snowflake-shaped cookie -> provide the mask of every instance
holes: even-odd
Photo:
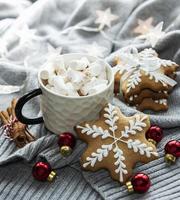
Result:
[[[108,169],[113,179],[124,183],[128,180],[132,173],[132,170],[136,163],[139,162],[146,163],[153,160],[157,158],[158,155],[156,151],[156,147],[145,139],[145,132],[149,129],[150,125],[149,116],[142,114],[137,114],[130,117],[126,117],[120,112],[119,108],[112,105],[108,103],[103,109],[98,120],[91,121],[85,122],[80,124],[75,127],[78,137],[87,143],[88,143],[88,146],[81,158],[81,163],[84,169],[92,171],[96,171],[102,168]]]
[[[173,78],[178,66],[175,62],[168,60],[160,59],[157,54],[153,49],[146,49],[140,52],[139,53],[135,47],[133,52],[123,52],[119,54],[119,60],[117,60],[117,72],[115,76],[115,82],[116,88],[119,87],[124,96],[129,97],[132,95],[140,93],[144,89],[150,89],[156,92],[163,90],[167,90],[172,88],[177,83],[171,78]],[[117,85],[120,84],[120,86]]]

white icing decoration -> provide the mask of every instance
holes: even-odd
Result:
[[[153,56],[157,57],[158,55],[154,49],[150,48],[146,49],[148,48],[145,49],[140,52],[139,53],[140,56],[145,57],[143,56],[148,57]]]
[[[130,96],[129,99],[131,101],[133,101],[133,96]]]
[[[113,150],[113,151],[115,154],[114,153],[114,158],[117,159],[115,163],[114,163],[117,167],[115,171],[117,173],[119,173],[119,178],[120,182],[123,182],[123,174],[127,174],[129,172],[126,170],[126,166],[123,161],[125,160],[125,157],[123,156],[123,152],[117,145]]]
[[[119,117],[117,115],[117,111],[113,108],[115,108],[113,105],[109,104],[107,105],[109,106],[104,109],[106,112],[106,114],[104,114],[104,117],[108,119],[105,120],[105,123],[109,125],[109,130],[113,132],[113,134],[115,130],[116,131],[118,127],[115,125],[116,121],[118,121]]]
[[[110,150],[111,152],[112,148],[112,144],[109,145],[102,145],[100,149],[97,149],[97,151],[95,154],[94,152],[90,155],[93,157],[88,157],[85,159],[89,162],[84,163],[83,166],[84,167],[86,167],[90,164],[93,168],[94,166],[97,161],[101,162],[103,159],[103,158],[108,156]]]
[[[141,132],[146,125],[147,124],[143,121],[147,119],[147,118],[146,114],[141,117],[141,115],[135,115],[135,119],[133,120],[134,119],[129,120],[129,126],[125,126],[123,131],[121,131],[121,137],[117,138],[116,133],[118,130],[117,121],[120,120],[117,114],[117,111],[113,105],[109,104],[105,107],[104,112],[105,110],[104,117],[104,123],[108,125],[109,130],[105,129],[104,131],[102,127],[96,127],[98,126],[94,125],[85,124],[85,126],[77,126],[77,128],[81,129],[81,133],[92,137],[93,138],[100,137],[105,140],[107,137],[110,142],[108,144],[104,144],[94,152],[90,156],[86,158],[86,162],[83,165],[85,168],[90,165],[92,167],[94,167],[97,162],[101,162],[104,158],[108,156],[111,150],[113,151],[115,160],[114,165],[116,166],[115,173],[119,174],[119,181],[123,183],[123,175],[127,174],[128,173],[126,164],[125,163],[126,158],[124,157],[123,152],[124,149],[119,149],[121,148],[117,145],[121,143],[126,144],[128,149],[133,149],[133,151],[142,155],[146,154],[145,155],[149,158],[152,154],[157,156],[157,152],[153,152],[153,148],[149,147],[145,144],[136,142],[129,139],[130,140],[124,139],[129,137],[129,134],[134,135],[135,135]]]
[[[128,80],[127,88],[127,92],[130,92],[130,90],[135,88],[141,81],[141,77],[140,79],[141,75],[140,71],[134,71],[131,75]]]
[[[87,125],[86,123],[85,127],[79,126],[77,126],[77,128],[81,128],[83,130],[80,132],[85,133],[88,135],[92,135],[93,138],[95,138],[99,136],[102,136],[103,140],[104,139],[110,136],[110,132],[109,134],[108,130],[104,130],[100,127],[98,127],[95,125],[94,124],[91,128],[88,123]]]
[[[176,63],[170,60],[160,59],[159,60],[160,64],[164,67],[168,67],[174,65],[178,65]]]
[[[165,105],[167,105],[167,99],[158,99],[160,100],[155,100],[155,103]]]
[[[140,115],[135,115],[135,120],[129,120],[129,126],[125,126],[123,131],[121,131],[122,138],[123,137],[128,138],[129,136],[129,134],[135,135],[137,132],[138,131],[142,131],[144,127],[145,128],[146,127],[146,123],[142,122],[146,119],[148,118],[145,116],[144,115],[141,119]]]
[[[161,73],[155,72],[147,72],[148,75],[150,80],[154,79],[156,83],[157,82],[160,82],[164,85],[162,86],[166,86],[168,84],[172,86],[175,86],[177,82],[176,81]]]
[[[134,140],[130,139],[127,141],[128,147],[129,149],[133,149],[134,152],[139,152],[141,156],[142,155],[146,155],[148,158],[152,156],[151,155],[157,156],[158,154],[155,152],[154,152],[152,147],[148,147],[147,144],[143,143],[142,144],[140,140]]]
[[[160,72],[160,68],[161,66],[166,67],[171,67],[172,65],[176,65],[176,63],[172,61],[163,59],[161,59],[157,57],[157,53],[152,49],[145,49],[142,51],[138,53],[137,49],[133,47],[131,52],[131,49],[126,49],[126,51],[124,51],[120,52],[119,56],[121,61],[120,65],[115,66],[116,70],[114,71],[120,71],[118,72],[122,75],[121,80],[124,81],[128,78],[127,91],[128,92],[130,92],[130,90],[135,88],[141,81],[141,70],[145,72],[145,73],[151,80],[155,79],[155,82],[160,82],[164,85],[169,85],[173,87],[177,84],[177,82],[165,75],[161,73]]]

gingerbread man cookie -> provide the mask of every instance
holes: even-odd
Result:
[[[137,162],[147,163],[157,158],[158,156],[155,145],[154,145],[147,140],[145,136],[146,131],[150,128],[150,123],[149,116],[142,114],[137,114],[133,116],[129,117],[124,116],[118,108],[110,104],[107,104],[100,113],[99,119],[92,121],[83,122],[75,127],[78,137],[84,141],[88,144],[87,148],[83,154],[81,158],[81,164],[84,169],[92,171],[96,171],[100,169],[107,169],[110,173],[111,177],[121,183],[125,184],[128,180],[132,174],[132,170]]]

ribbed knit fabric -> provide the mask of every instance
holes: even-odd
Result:
[[[108,48],[104,53],[104,58],[111,63],[114,55],[118,52],[119,48],[132,44],[141,49],[148,46],[142,41],[134,40],[133,28],[137,26],[137,19],[146,19],[150,17],[154,17],[153,26],[163,20],[164,23],[165,36],[158,43],[155,48],[161,58],[171,59],[180,64],[180,0],[101,0],[84,0],[80,1],[70,0],[37,0],[39,1],[18,0],[14,1],[0,0],[0,31],[1,39],[7,40],[9,52],[7,56],[8,60],[0,59],[0,84],[12,84],[19,85],[24,84],[22,90],[18,93],[7,95],[0,95],[0,110],[6,109],[13,97],[18,97],[29,91],[38,87],[37,78],[37,72],[40,66],[42,60],[38,60],[45,53],[43,47],[49,43],[55,47],[62,46],[63,53],[74,52],[83,52],[82,46],[95,42],[100,45]],[[177,159],[176,165],[168,166],[164,161],[164,147],[167,142],[172,139],[180,139],[180,74],[178,71],[177,76],[178,84],[170,96],[169,100],[169,108],[168,112],[150,113],[149,112],[152,124],[156,124],[164,128],[164,137],[158,146],[158,150],[160,158],[154,161],[144,165],[138,164],[134,171],[142,171],[150,175],[152,185],[150,189],[146,194],[129,194],[126,188],[111,179],[107,171],[101,170],[94,173],[81,170],[79,159],[86,146],[86,144],[79,140],[72,154],[66,159],[61,157],[57,143],[57,136],[47,131],[43,124],[29,127],[31,131],[38,140],[27,145],[21,149],[16,148],[14,143],[5,138],[1,130],[0,141],[0,200],[61,200],[97,200],[101,199],[112,200],[120,199],[127,200],[131,199],[156,200],[165,200],[180,199],[180,163]],[[110,7],[113,14],[118,15],[119,19],[113,23],[111,28],[105,30],[106,34],[111,38],[119,41],[121,43],[115,45],[98,33],[92,33],[80,31],[73,31],[68,34],[61,35],[60,31],[70,26],[81,25],[95,27],[96,10],[104,10]],[[31,174],[32,166],[35,162],[45,157],[57,172],[58,176],[55,181],[51,183],[47,182],[44,183],[34,180]],[[23,22],[27,23],[41,37],[33,43],[23,44],[18,44],[16,34],[20,29],[19,24]],[[25,111],[28,116],[33,117],[41,114],[39,110],[39,101],[37,97],[26,106]],[[119,107],[125,115],[131,115],[137,112],[135,109],[129,107],[119,100],[114,98],[113,103]],[[43,48],[35,56],[32,52],[39,48],[40,44]],[[31,59],[26,59],[28,54]]]

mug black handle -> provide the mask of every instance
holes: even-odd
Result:
[[[29,118],[25,117],[22,113],[22,110],[25,104],[31,99],[37,96],[42,94],[42,90],[39,88],[37,89],[36,89],[32,91],[27,94],[26,94],[20,98],[19,99],[17,102],[15,109],[15,113],[18,120],[24,124],[38,124],[43,122],[43,117],[34,118],[34,119]]]

